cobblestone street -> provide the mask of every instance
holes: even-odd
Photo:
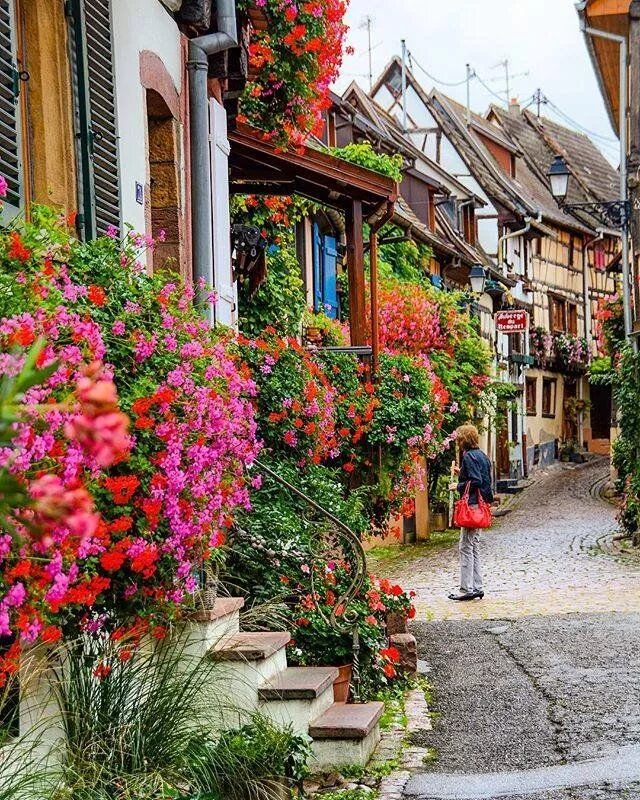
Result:
[[[513,510],[485,535],[482,547],[487,595],[483,601],[454,604],[445,595],[456,585],[457,547],[412,549],[410,560],[388,559],[386,574],[417,588],[419,613],[413,629],[433,693],[430,718],[423,727],[412,725],[411,745],[422,747],[429,757],[405,771],[402,781],[390,782],[389,800],[400,798],[507,798],[513,800],[597,800],[640,797],[640,564],[631,557],[612,556],[607,545],[615,528],[614,509],[599,498],[597,491],[607,477],[607,463],[598,460],[576,469],[553,467],[519,498]]]

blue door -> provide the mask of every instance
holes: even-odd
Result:
[[[337,264],[338,252],[336,247],[337,243],[335,237],[324,235],[323,240],[322,299],[325,313],[332,319],[337,319],[339,310],[339,301],[337,288]]]
[[[322,239],[318,225],[314,222],[313,227],[313,307],[315,312],[322,310],[323,303],[322,294],[322,263],[323,259],[322,248]]]

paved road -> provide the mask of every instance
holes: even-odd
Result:
[[[606,473],[603,461],[575,470],[554,469],[530,489],[513,512],[484,538],[487,599],[453,606],[441,598],[455,582],[456,548],[420,555],[407,564],[395,562],[392,575],[418,587],[422,621],[429,607],[434,620],[415,624],[420,656],[429,664],[435,714],[433,729],[413,733],[414,744],[434,748],[437,758],[430,766],[414,770],[402,797],[476,800],[501,797],[510,800],[605,800],[616,798],[640,799],[640,562],[593,552],[601,539],[611,533],[615,525],[612,508],[594,496],[593,488]]]

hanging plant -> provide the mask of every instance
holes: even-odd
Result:
[[[302,147],[310,135],[320,135],[323,125],[323,113],[330,105],[329,88],[338,76],[347,28],[343,20],[347,6],[347,0],[313,0],[297,3],[293,0],[240,0],[237,7],[250,15],[258,13],[266,18],[267,24],[264,29],[252,28],[249,49],[250,78],[241,101],[238,122],[246,122],[261,130],[265,139],[273,142],[283,149]]]

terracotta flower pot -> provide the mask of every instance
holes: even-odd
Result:
[[[336,702],[347,702],[348,698],[352,674],[352,664],[347,664],[338,667],[339,673],[333,684],[334,700]]]

